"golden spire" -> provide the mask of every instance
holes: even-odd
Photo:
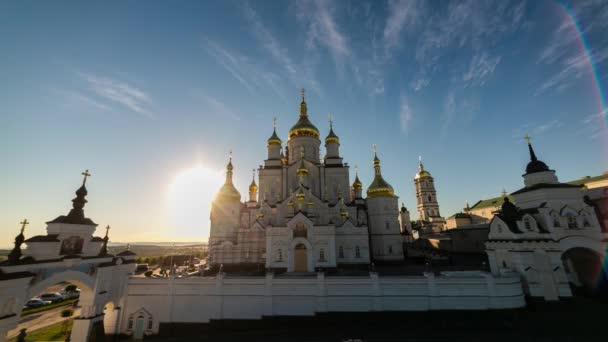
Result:
[[[362,184],[358,177],[358,167],[359,166],[355,165],[355,170],[356,174],[355,179],[353,183],[353,188],[356,190],[361,190],[363,185]]]
[[[300,117],[307,117],[307,106],[305,100],[305,91],[303,87],[301,90],[301,96],[300,113]]]
[[[19,223],[22,225],[21,229],[21,233],[22,235],[26,227],[30,222],[25,218],[24,220]]]
[[[375,175],[374,179],[370,185],[367,190],[367,197],[390,197],[394,196],[394,191],[391,185],[383,179],[381,172],[380,164],[380,160],[377,156],[377,148],[375,144],[373,145],[374,155],[374,160],[373,162],[375,171]]]

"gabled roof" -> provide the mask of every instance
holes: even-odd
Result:
[[[551,188],[579,188],[583,185],[573,185],[565,183],[554,183],[556,184],[548,183],[540,183],[529,187],[525,187],[510,194],[512,195],[519,194],[536,190],[540,189]]]
[[[491,199],[480,200],[471,207],[470,210],[475,210],[492,207],[492,208],[499,207],[503,202],[503,196],[498,196],[500,197],[489,198]],[[514,199],[510,196],[507,196],[511,202]]]
[[[24,241],[25,243],[30,242],[59,242],[59,240],[57,238],[58,234],[51,234],[47,235],[40,235],[34,236]]]

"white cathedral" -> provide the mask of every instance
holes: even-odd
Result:
[[[227,165],[225,182],[212,204],[209,246],[209,262],[212,267],[222,266],[226,269],[237,269],[253,265],[263,265],[267,269],[292,272],[312,272],[317,269],[332,269],[340,267],[366,267],[373,262],[398,262],[404,259],[403,247],[404,235],[411,235],[409,212],[402,206],[401,211],[393,187],[382,177],[380,160],[374,150],[373,166],[375,171],[374,179],[363,197],[363,185],[356,174],[351,186],[348,167],[340,153],[340,138],[335,134],[331,121],[329,132],[325,139],[325,156],[320,159],[321,143],[319,130],[309,119],[303,91],[299,117],[289,133],[285,148],[275,129],[267,142],[267,158],[259,170],[259,188],[254,178],[249,187],[249,200],[243,203],[240,194],[232,183],[233,171],[232,159]],[[419,210],[422,219],[434,222],[440,218],[432,177],[421,165],[415,179]]]

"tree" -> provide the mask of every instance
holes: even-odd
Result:
[[[77,286],[73,284],[70,284],[66,286],[64,290],[66,292],[75,292],[77,290]]]

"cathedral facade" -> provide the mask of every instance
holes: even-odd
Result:
[[[225,267],[252,264],[262,265],[266,268],[296,272],[311,272],[319,268],[330,269],[345,266],[364,266],[374,262],[394,262],[404,260],[402,232],[407,230],[400,216],[397,197],[392,187],[382,176],[380,160],[374,150],[373,166],[375,171],[374,178],[363,198],[363,185],[356,174],[351,185],[348,163],[344,163],[340,151],[340,138],[335,134],[332,123],[324,141],[325,156],[320,159],[321,143],[319,131],[309,118],[303,93],[297,123],[290,129],[286,145],[280,140],[275,129],[267,142],[267,158],[259,170],[259,187],[255,180],[255,173],[249,189],[249,199],[244,202],[232,182],[233,170],[232,159],[227,165],[225,182],[212,204],[209,246],[209,262],[212,267],[221,265]]]

